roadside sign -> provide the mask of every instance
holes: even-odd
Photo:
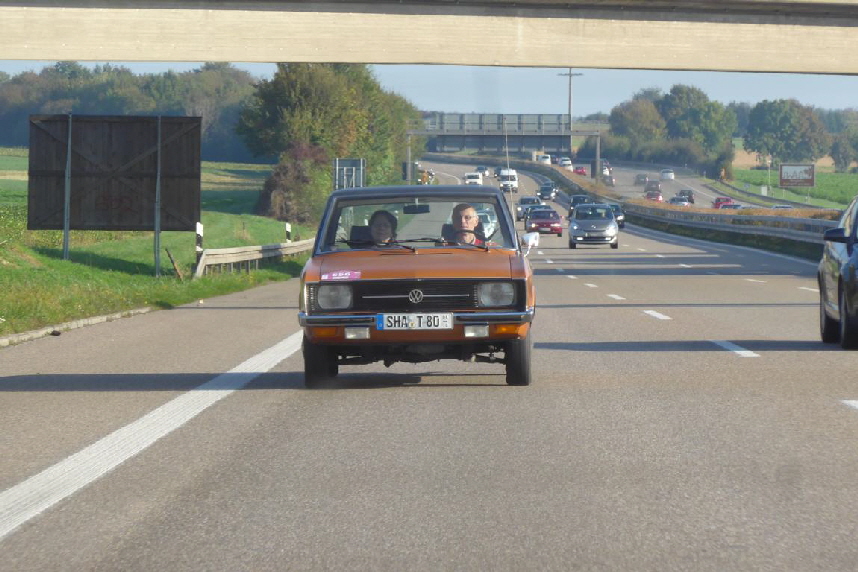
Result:
[[[780,164],[780,187],[815,187],[815,172],[814,165],[810,164]]]

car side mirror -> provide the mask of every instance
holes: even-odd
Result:
[[[845,228],[832,228],[834,229],[829,229],[824,232],[823,237],[824,241],[840,243],[848,243],[848,238],[845,234]]]
[[[539,232],[529,232],[531,233],[526,233],[520,237],[520,244],[527,249],[524,255],[527,256],[532,248],[538,246],[539,242]]]

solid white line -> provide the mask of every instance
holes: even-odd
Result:
[[[567,275],[566,274],[567,278],[573,279],[577,279],[579,277],[572,275]]]
[[[626,300],[625,298],[615,294],[609,294],[608,297],[617,300]]]
[[[841,400],[842,403],[848,406],[853,408],[858,409],[858,400]]]
[[[36,475],[0,493],[0,540],[25,522],[88,485],[192,419],[210,406],[244,386],[258,376],[268,371],[300,349],[303,334],[299,331],[227,372],[177,397],[142,417]]]
[[[802,290],[811,291],[809,292],[819,293],[819,290],[815,288],[805,287],[798,287],[798,289]]]
[[[741,357],[760,357],[759,354],[741,347],[728,341],[718,340],[709,340],[713,343],[727,350],[737,354]]]
[[[592,288],[597,288],[599,287],[595,284],[589,283],[585,283],[585,286]]]
[[[644,313],[661,320],[671,320],[671,318],[658,312],[650,310],[649,310],[642,312]]]

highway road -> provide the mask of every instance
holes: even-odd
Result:
[[[328,389],[303,390],[296,280],[85,328],[0,350],[0,569],[5,571],[298,570],[855,570],[858,566],[858,480],[858,354],[819,342],[815,264],[787,257],[675,237],[627,224],[617,251],[604,247],[567,248],[565,239],[545,235],[529,256],[536,275],[538,304],[534,328],[534,383],[528,387],[507,387],[501,365],[450,362],[342,367],[340,377]],[[440,178],[461,176],[466,167],[438,166]],[[525,178],[522,193],[536,185]]]

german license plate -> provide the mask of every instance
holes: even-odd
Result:
[[[453,329],[453,315],[450,313],[391,313],[387,314],[377,314],[376,324],[377,330],[422,330]]]

